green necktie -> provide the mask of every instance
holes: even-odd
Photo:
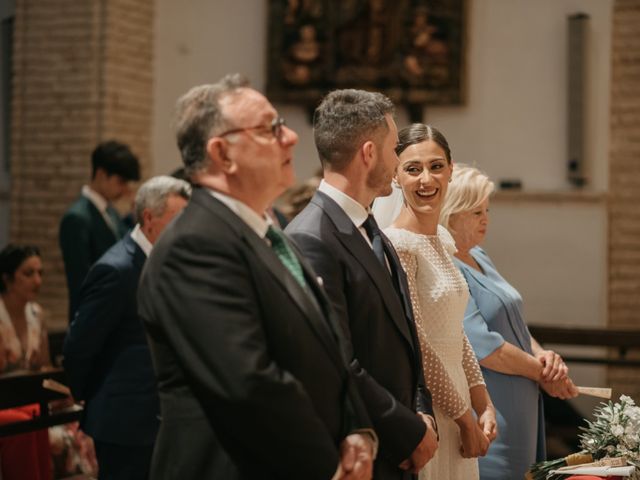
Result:
[[[285,235],[279,230],[270,225],[265,236],[271,241],[271,247],[284,265],[291,273],[299,284],[304,288],[306,285],[302,268],[298,259],[291,248],[288,244]]]

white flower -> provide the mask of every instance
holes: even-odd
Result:
[[[613,435],[617,437],[621,437],[624,433],[624,427],[618,424],[612,424],[610,430]]]
[[[630,397],[626,395],[621,395],[620,397],[620,401],[621,403],[625,403],[631,405],[635,405],[634,400]]]

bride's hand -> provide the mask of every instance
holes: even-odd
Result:
[[[495,408],[492,406],[488,406],[482,414],[478,418],[478,424],[491,443],[497,436],[497,425]]]
[[[473,417],[470,408],[462,416],[455,420],[460,429],[461,446],[460,451],[461,455],[465,458],[473,458],[486,455],[488,449],[490,444],[490,441]]]

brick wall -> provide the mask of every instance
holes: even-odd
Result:
[[[97,142],[113,137],[128,143],[141,159],[145,173],[149,165],[152,82],[153,0],[17,0],[14,36],[14,65],[11,146],[11,241],[37,244],[42,248],[46,278],[39,301],[49,313],[50,330],[66,328],[67,296],[63,265],[57,239],[59,219],[66,208],[75,198],[90,176],[90,153]]]
[[[611,95],[610,136],[609,271],[609,324],[613,327],[629,327],[640,328],[640,117],[640,0],[616,0],[614,4],[613,22]],[[640,401],[640,374],[637,369],[610,368],[609,379],[616,394],[626,393]]]

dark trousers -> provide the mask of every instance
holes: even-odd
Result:
[[[147,480],[148,476],[153,449],[153,445],[145,446],[130,446],[94,441],[99,470],[99,480]]]

